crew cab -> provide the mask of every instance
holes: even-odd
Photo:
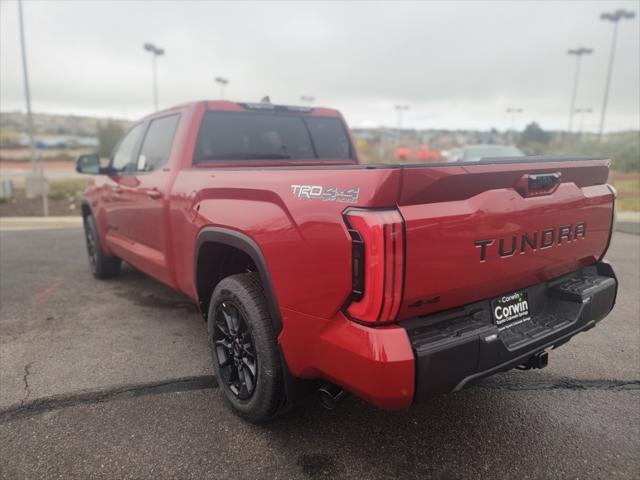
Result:
[[[98,280],[117,276],[122,260],[193,299],[207,322],[212,361],[222,392],[234,411],[252,422],[262,422],[286,411],[306,385],[317,384],[324,405],[331,407],[348,392],[382,408],[404,408],[435,394],[459,390],[477,379],[513,368],[540,368],[546,365],[548,352],[594,326],[613,309],[618,284],[612,268],[604,259],[613,230],[615,193],[607,184],[610,161],[602,158],[510,157],[460,164],[446,163],[375,165],[361,164],[346,124],[337,110],[223,101],[200,101],[154,113],[132,126],[104,167],[97,155],[82,155],[77,162],[77,171],[95,175],[88,184],[82,207],[90,266]]]

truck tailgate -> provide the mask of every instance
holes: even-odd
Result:
[[[398,319],[404,319],[451,308],[500,295],[557,277],[595,262],[604,255],[609,243],[612,226],[614,197],[607,184],[609,161],[600,159],[575,160],[559,159],[545,159],[535,162],[502,162],[433,167],[404,167],[398,205],[405,222],[406,244],[404,294]]]

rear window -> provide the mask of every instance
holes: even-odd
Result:
[[[341,121],[336,118],[312,117],[290,114],[218,112],[207,112],[204,117],[199,132],[194,163],[241,160],[349,160],[353,158],[349,138]]]

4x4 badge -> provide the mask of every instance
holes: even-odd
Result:
[[[346,203],[357,203],[359,196],[359,187],[354,187],[348,188],[344,190],[340,190],[335,186],[307,185],[291,185],[293,195],[298,199],[315,200],[328,201]]]

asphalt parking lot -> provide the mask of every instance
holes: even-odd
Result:
[[[352,397],[332,412],[324,411],[312,397],[286,417],[263,427],[246,424],[229,413],[215,385],[206,344],[205,326],[191,301],[128,267],[120,278],[106,282],[94,281],[89,272],[80,228],[64,230],[0,231],[0,478],[331,478],[639,478],[640,469],[640,236],[616,232],[608,258],[614,264],[621,283],[617,307],[602,323],[551,354],[549,367],[541,371],[501,373],[464,391],[437,398],[406,411],[380,411]]]

